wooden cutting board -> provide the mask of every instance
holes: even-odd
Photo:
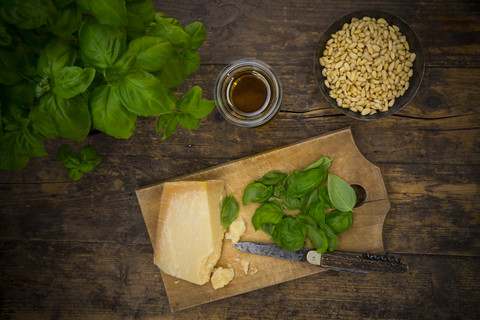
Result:
[[[268,236],[260,231],[256,233],[251,223],[251,218],[259,204],[241,205],[241,199],[245,186],[272,170],[279,170],[289,173],[295,169],[302,169],[321,157],[326,156],[334,159],[328,173],[335,173],[351,184],[357,184],[363,186],[367,192],[366,202],[354,210],[354,223],[350,229],[339,235],[338,250],[354,252],[365,252],[384,255],[382,236],[383,223],[390,206],[384,182],[379,168],[371,163],[358,151],[349,128],[309,139],[305,141],[238,160],[175,179],[173,180],[192,180],[225,179],[227,195],[234,194],[240,205],[239,215],[243,217],[246,223],[246,230],[240,241],[252,241],[271,242]],[[177,279],[162,272],[162,278],[170,304],[171,310],[175,311],[247,292],[324,271],[324,269],[306,263],[289,261],[244,253],[235,249],[230,240],[224,239],[222,255],[216,266],[234,267],[235,277],[225,288],[214,290],[210,282],[201,286]],[[136,193],[151,242],[155,237],[160,198],[162,194],[163,182],[137,189]],[[250,262],[249,274],[245,274],[240,263],[243,258]]]

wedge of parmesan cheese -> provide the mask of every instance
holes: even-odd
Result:
[[[225,180],[209,180],[207,181],[189,181],[165,182],[160,202],[160,209],[154,245],[154,262],[163,272],[199,285],[205,284],[209,281],[213,269],[220,257],[224,232],[221,222],[221,207],[225,194]]]

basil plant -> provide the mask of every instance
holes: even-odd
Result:
[[[1,0],[0,5],[0,69],[0,169],[17,170],[26,166],[31,157],[47,156],[44,144],[45,140],[62,137],[78,143],[78,152],[73,151],[66,144],[60,147],[56,158],[66,166],[69,178],[77,180],[100,163],[101,159],[92,145],[81,147],[81,143],[93,129],[121,139],[128,139],[135,132],[137,116],[157,117],[156,129],[164,140],[173,133],[179,124],[186,129],[198,129],[200,120],[212,111],[215,105],[212,100],[203,100],[201,87],[194,86],[185,94],[176,93],[186,80],[186,76],[198,70],[201,58],[196,51],[204,42],[206,34],[205,26],[197,21],[183,27],[179,21],[155,10],[152,0],[104,0],[100,1],[78,0]]]

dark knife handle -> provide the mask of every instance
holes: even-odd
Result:
[[[312,250],[307,253],[306,261],[321,267],[333,270],[354,273],[367,273],[371,272],[394,273],[400,273],[408,271],[408,265],[396,258],[391,256],[387,256],[367,254],[355,253],[335,252],[319,254],[314,250]]]

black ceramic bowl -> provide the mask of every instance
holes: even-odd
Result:
[[[401,19],[395,16],[385,12],[373,10],[362,10],[349,13],[338,19],[329,26],[322,35],[317,46],[314,58],[314,70],[317,83],[323,95],[330,104],[339,111],[346,115],[359,120],[376,120],[387,117],[398,112],[410,102],[418,90],[422,81],[424,73],[425,61],[424,53],[420,42],[414,30],[405,22]],[[336,100],[330,97],[329,93],[330,89],[326,87],[324,82],[326,79],[322,74],[323,67],[320,64],[319,60],[323,55],[327,42],[331,37],[331,35],[342,29],[342,26],[346,23],[350,23],[352,18],[356,18],[361,19],[366,16],[377,19],[383,18],[391,25],[396,25],[407,39],[410,49],[409,51],[416,53],[416,58],[413,63],[413,75],[409,80],[410,84],[404,95],[395,99],[394,105],[385,112],[378,112],[372,115],[362,115],[358,112],[354,112],[350,110],[338,106]]]

